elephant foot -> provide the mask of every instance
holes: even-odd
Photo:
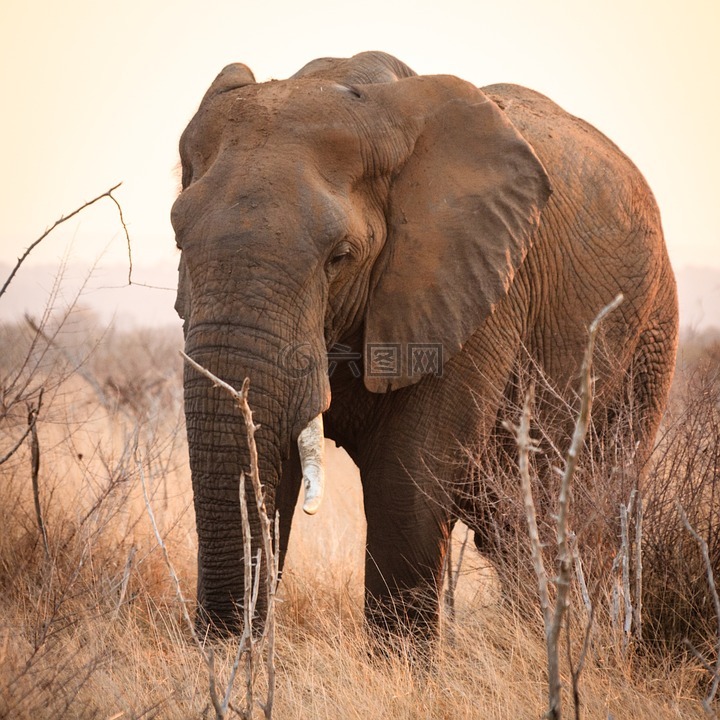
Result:
[[[402,657],[418,668],[426,667],[435,653],[435,648],[439,635],[439,606],[437,594],[428,589],[422,590],[413,589],[403,591],[395,595],[382,597],[366,596],[365,609],[365,620],[370,643],[369,655],[374,658],[383,658]]]
[[[224,608],[222,612],[209,610],[199,604],[196,614],[194,624],[196,633],[200,639],[225,639],[242,635],[244,628],[243,609],[241,605],[236,605],[231,608]],[[253,636],[257,637],[261,635],[264,629],[265,613],[256,612],[252,624]]]
[[[242,633],[243,628],[242,613],[225,613],[219,614],[215,612],[208,612],[202,606],[198,606],[194,624],[195,631],[199,638],[225,639]]]

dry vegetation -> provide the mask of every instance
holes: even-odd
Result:
[[[180,339],[178,331],[98,331],[86,312],[0,327],[0,460],[24,439],[0,467],[0,716],[16,718],[211,718],[206,662],[190,638],[179,601],[148,518],[139,482],[142,470],[160,530],[187,597],[194,595],[196,540],[182,417]],[[576,561],[569,616],[569,653],[561,665],[566,717],[572,716],[572,672],[577,670],[592,604],[593,623],[578,688],[583,718],[699,718],[707,715],[701,704],[712,681],[719,630],[700,547],[680,521],[676,501],[682,504],[694,529],[707,541],[711,566],[720,575],[720,534],[718,466],[720,451],[720,346],[713,338],[693,337],[685,341],[670,408],[649,474],[638,489],[635,473],[617,465],[595,468],[591,484],[584,478],[569,529],[581,532],[595,518],[594,553]],[[370,657],[362,625],[363,519],[357,472],[344,454],[330,450],[329,497],[318,517],[297,516],[278,607],[275,718],[537,718],[546,710],[547,682],[543,624],[532,567],[515,568],[513,581],[500,593],[495,570],[470,547],[461,548],[468,537],[462,525],[455,531],[453,565],[462,557],[452,619],[447,615],[436,659],[421,669],[401,652],[385,658]],[[223,681],[229,676],[235,644],[216,645],[217,676]],[[522,516],[509,513],[519,525],[514,542],[521,546],[527,533]],[[579,568],[596,579],[583,599]],[[33,489],[33,449],[39,459],[36,505]],[[554,568],[553,548],[547,548],[546,568]],[[242,679],[237,677],[236,696],[244,694]],[[618,483],[619,472],[631,479]],[[517,489],[513,502],[523,504]]]

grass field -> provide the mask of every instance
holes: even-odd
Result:
[[[47,317],[40,336],[26,324],[0,326],[0,459],[22,438],[43,389],[36,427],[38,513],[33,492],[32,431],[0,468],[0,718],[212,718],[206,662],[190,639],[179,600],[148,519],[139,479],[145,478],[158,526],[187,599],[194,598],[196,541],[182,409],[180,338],[175,331],[98,332],[79,311],[60,322]],[[541,615],[529,573],[515,584],[523,602],[507,602],[492,565],[469,546],[460,567],[454,618],[446,618],[435,661],[420,668],[401,652],[384,658],[369,655],[362,623],[364,523],[358,473],[344,453],[329,447],[328,499],[316,517],[297,514],[278,607],[275,718],[540,718],[546,708],[546,661]],[[700,718],[712,676],[682,641],[687,636],[712,667],[716,660],[717,623],[699,547],[679,521],[674,503],[679,497],[698,532],[707,540],[712,567],[720,569],[717,465],[720,454],[718,413],[720,352],[714,338],[693,337],[685,341],[672,402],[644,496],[643,575],[644,638],[625,633],[611,607],[619,583],[617,563],[598,595],[590,645],[579,681],[580,713],[586,718]],[[577,587],[573,589],[569,633],[572,662],[563,656],[565,717],[573,717],[570,671],[577,666],[588,617]],[[216,645],[217,676],[221,685],[229,675],[234,643]],[[453,562],[459,559],[466,530],[457,526]],[[242,672],[235,681],[236,707],[246,691]],[[261,698],[265,676],[259,671],[257,693]]]

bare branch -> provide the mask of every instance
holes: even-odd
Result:
[[[124,570],[117,606],[113,614],[113,620],[118,617],[126,595],[132,569],[134,558],[137,552],[137,548],[133,545],[130,549]]]
[[[266,616],[260,644],[267,643],[266,664],[268,683],[266,702],[261,705],[267,720],[271,720],[274,700],[275,680],[274,651],[275,641],[275,598],[278,584],[279,568],[279,540],[278,517],[276,517],[275,538],[276,544],[273,548],[273,528],[266,509],[263,489],[260,481],[257,448],[255,440],[255,433],[259,426],[255,425],[248,401],[249,379],[245,379],[240,391],[218,378],[212,373],[181,351],[181,355],[192,367],[205,376],[217,387],[225,390],[236,402],[244,421],[250,459],[250,471],[249,475],[261,528],[261,547],[258,551],[252,602],[247,602],[248,575],[253,571],[248,562],[245,548],[245,630],[243,637],[249,632],[250,641],[246,671],[247,713],[252,713],[252,687],[254,680],[254,674],[252,669],[253,655],[252,632],[247,631],[251,624],[259,588],[259,579],[263,557],[266,565],[265,589],[266,597]],[[249,529],[245,504],[245,474],[241,478],[240,501],[245,533],[244,546],[246,546]]]
[[[623,651],[627,649],[632,629],[633,613],[632,601],[630,589],[630,544],[628,526],[628,516],[631,511],[635,496],[635,489],[631,493],[628,505],[621,504],[620,509],[621,535],[621,555],[622,581],[625,618],[623,626]]]
[[[448,616],[451,621],[455,619],[455,598],[452,574],[452,532],[447,540],[445,553],[441,573],[442,581],[443,585],[447,577],[447,587],[444,598],[444,606]],[[451,641],[454,641],[454,632],[451,625],[449,626]]]
[[[570,538],[572,541],[572,552],[578,584],[580,588],[581,594],[588,618],[592,615],[594,611],[583,569],[582,560],[581,560],[574,533],[570,533]]]
[[[142,462],[137,459],[137,465],[141,483],[145,505],[158,544],[161,549],[166,565],[175,586],[176,595],[180,601],[183,616],[192,638],[196,644],[202,649],[203,654],[205,654],[203,646],[197,634],[193,623],[187,609],[187,602],[184,597],[178,577],[170,560],[165,543],[159,530],[152,508],[147,490]]]
[[[683,644],[700,663],[705,670],[713,677],[716,671],[713,667],[709,665],[706,659],[697,649],[688,638],[685,638]]]
[[[0,465],[1,465],[10,459],[21,446],[24,441],[32,431],[34,423],[33,424],[29,424],[21,436],[15,444],[0,460]]]
[[[589,327],[589,336],[582,363],[580,377],[580,405],[570,446],[566,454],[558,496],[558,506],[556,538],[558,555],[559,572],[554,581],[557,591],[554,610],[550,605],[547,574],[544,567],[529,473],[529,454],[533,449],[529,428],[530,416],[531,392],[526,395],[519,427],[508,426],[515,434],[519,455],[519,471],[529,531],[533,563],[537,578],[545,630],[548,665],[548,710],[545,716],[551,720],[559,720],[561,716],[561,684],[558,647],[559,636],[569,603],[569,592],[572,573],[572,554],[569,547],[568,519],[571,483],[586,436],[591,414],[593,387],[591,372],[592,360],[597,332],[603,319],[622,302],[624,296],[618,295],[612,302],[603,308]],[[576,700],[575,709],[579,714],[579,700],[577,696],[577,678],[574,674],[573,679]]]
[[[238,647],[237,658],[239,662],[243,648],[249,653],[245,663],[245,671],[246,697],[243,715],[252,714],[253,702],[253,659],[251,650],[252,642],[252,623],[255,607],[253,600],[252,563],[252,540],[247,505],[245,474],[241,473],[239,488],[239,494],[243,532],[244,580],[243,620],[244,624],[242,640]],[[229,704],[230,699],[228,694],[227,700]]]
[[[601,310],[589,328],[589,335],[581,369],[580,406],[570,447],[566,456],[564,472],[561,482],[558,500],[557,538],[559,562],[559,573],[556,581],[557,593],[554,616],[548,640],[549,652],[554,652],[557,659],[557,643],[564,615],[567,609],[572,568],[571,555],[568,548],[568,518],[571,484],[580,453],[584,445],[591,414],[593,395],[593,384],[591,372],[595,342],[598,330],[604,318],[621,304],[623,297],[620,293],[615,299]],[[551,700],[549,716],[560,718],[560,683],[559,666],[556,662],[557,674],[553,679],[556,684],[555,691],[555,706]]]
[[[568,664],[570,669],[572,687],[573,703],[575,714],[575,720],[580,720],[580,707],[579,678],[582,672],[590,645],[590,641],[594,617],[594,610],[591,608],[586,625],[582,648],[578,661],[577,666],[573,666],[570,637],[570,622],[565,622],[566,636],[566,644]]]
[[[121,223],[127,240],[128,252],[130,267],[128,278],[128,284],[131,284],[132,263],[131,246],[128,229],[123,216],[122,209],[119,203],[112,193],[120,187],[122,183],[118,183],[107,191],[92,199],[65,216],[61,216],[54,224],[43,232],[25,251],[18,260],[16,264],[0,290],[0,297],[4,294],[20,267],[34,249],[56,228],[84,210],[104,198],[109,198],[116,206],[119,212]]]
[[[267,700],[263,707],[266,720],[271,720],[274,703],[274,696],[276,685],[276,671],[274,662],[275,654],[275,630],[274,613],[275,599],[280,576],[280,515],[276,510],[275,519],[275,543],[272,561],[268,563],[268,576],[272,577],[270,599],[270,605],[273,611],[272,622],[268,631],[267,642],[268,646],[266,663],[268,678]]]
[[[519,472],[529,532],[533,565],[537,579],[542,613],[547,635],[547,629],[551,621],[551,615],[547,575],[544,565],[541,542],[539,536],[536,511],[533,498],[529,466],[529,453],[535,449],[530,438],[530,408],[533,397],[532,389],[526,394],[519,426],[515,428],[519,455]]]
[[[118,211],[120,223],[121,223],[126,239],[128,256],[128,285],[133,285],[132,281],[133,263],[131,242],[128,228],[124,218],[123,210],[119,202],[112,193],[121,184],[119,184],[107,192],[107,197],[114,203]]]
[[[716,662],[712,677],[711,685],[702,706],[708,711],[717,693],[720,682],[720,602],[707,543],[692,526],[682,505],[677,500],[677,508],[683,524],[699,545],[706,568],[708,586],[712,597],[717,620],[716,643]]]
[[[38,526],[43,542],[44,555],[46,562],[50,561],[51,557],[46,529],[43,516],[39,493],[39,480],[40,454],[39,441],[37,431],[37,418],[41,407],[43,395],[43,390],[41,389],[38,399],[37,405],[34,407],[28,404],[28,428],[30,432],[31,442],[31,477],[36,518]]]
[[[634,613],[635,629],[635,636],[639,642],[642,638],[642,575],[643,571],[642,556],[643,505],[642,497],[638,494],[636,507],[635,532],[635,607]]]

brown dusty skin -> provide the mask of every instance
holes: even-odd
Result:
[[[260,429],[257,438],[270,509],[281,514],[281,548],[286,548],[300,480],[294,441],[309,420],[324,411],[326,435],[346,448],[360,470],[367,527],[365,594],[367,620],[381,632],[398,630],[426,638],[434,636],[438,618],[438,590],[447,538],[459,517],[471,525],[485,550],[493,528],[502,527],[484,467],[513,468],[501,422],[517,411],[524,382],[538,380],[536,416],[550,448],[567,446],[578,371],[591,319],[620,292],[626,300],[607,320],[598,343],[593,437],[614,438],[626,405],[632,406],[632,420],[618,432],[646,459],[671,385],[677,337],[677,298],[656,203],[640,172],[607,138],[539,94],[510,84],[479,89],[453,76],[418,76],[396,59],[381,53],[364,53],[349,59],[316,60],[288,80],[257,84],[246,66],[230,65],[216,78],[182,137],[183,188],[171,215],[182,254],[177,309],[185,321],[186,351],[222,379],[237,385],[249,375]],[[246,461],[237,415],[190,371],[186,376],[186,411],[199,540],[198,597],[208,619],[221,628],[236,629],[235,603],[242,597],[236,481]]]

